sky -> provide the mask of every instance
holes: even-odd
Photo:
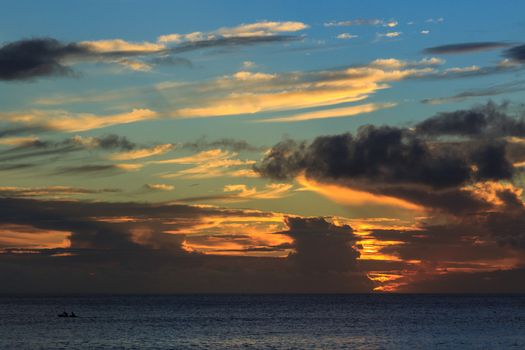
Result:
[[[525,293],[525,204],[523,195],[525,160],[525,41],[524,1],[415,1],[141,1],[131,0],[53,1],[5,0],[0,17],[0,293],[405,293]]]

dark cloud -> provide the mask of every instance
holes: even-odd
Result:
[[[493,65],[478,67],[458,67],[444,70],[444,71],[435,72],[419,76],[415,76],[408,79],[433,80],[442,80],[455,79],[470,78],[481,77],[498,74],[517,72],[522,70],[525,68],[523,65],[511,64],[497,64]]]
[[[107,188],[101,189],[92,189],[76,187],[62,186],[34,187],[4,187],[0,186],[0,197],[38,197],[59,196],[80,195],[121,192],[120,190]]]
[[[153,58],[148,61],[148,63],[159,65],[172,66],[179,66],[189,68],[193,68],[193,64],[192,63],[189,59],[178,57],[164,56],[159,57]]]
[[[0,212],[0,224],[32,226],[31,236],[35,237],[49,230],[68,232],[72,246],[68,248],[39,249],[8,246],[0,256],[0,293],[42,293],[46,292],[75,293],[131,293],[234,292],[238,293],[345,292],[369,292],[374,285],[356,267],[357,252],[351,247],[355,239],[349,226],[336,226],[320,218],[308,219],[294,218],[288,219],[289,230],[279,233],[293,236],[296,253],[288,258],[261,258],[205,255],[187,252],[182,249],[184,235],[166,234],[166,230],[183,231],[201,224],[201,218],[212,215],[220,217],[267,216],[271,213],[211,208],[200,208],[182,205],[133,203],[73,202],[0,198],[0,205],[8,209]],[[269,246],[252,248],[258,250],[279,249]],[[130,218],[130,220],[111,220],[120,217]]]
[[[285,221],[289,229],[280,233],[288,235],[294,239],[292,246],[295,250],[295,253],[290,254],[289,259],[301,268],[305,268],[309,271],[315,271],[319,270],[324,271],[355,270],[357,265],[356,260],[360,255],[358,251],[352,248],[356,241],[352,228],[346,225],[338,226],[328,222],[323,218],[309,218],[287,217]]]
[[[47,38],[35,39],[28,39],[12,42],[0,47],[0,80],[23,80],[43,76],[56,76],[73,75],[73,71],[62,62],[67,58],[89,54],[89,50],[77,44],[73,43],[64,44],[54,39]]]
[[[489,272],[481,272],[463,273],[459,272],[435,275],[427,276],[429,275],[417,276],[420,280],[400,287],[398,291],[402,293],[456,293],[479,294],[495,293],[499,294],[516,293],[521,293],[525,292],[525,269],[521,268],[516,269],[491,271]]]
[[[478,150],[459,152],[451,152],[445,147],[431,146],[405,128],[365,126],[359,129],[356,137],[348,133],[339,135],[319,137],[309,144],[285,141],[275,146],[254,169],[263,176],[276,179],[292,178],[304,171],[307,177],[323,181],[352,181],[360,188],[359,182],[376,186],[382,184],[412,184],[429,186],[435,189],[459,186],[474,179],[479,180],[493,179],[496,174],[486,172],[484,156],[501,155],[491,160],[498,166],[500,178],[508,178],[512,175],[501,170],[509,167],[508,160],[501,153],[504,147],[488,150]],[[484,171],[474,171],[472,165],[481,166]]]
[[[429,54],[459,54],[498,49],[510,46],[510,44],[503,42],[469,42],[465,43],[450,44],[438,46],[424,49],[424,53]]]
[[[35,166],[38,164],[28,163],[14,163],[12,164],[0,164],[0,171],[8,171],[24,169],[30,168]]]
[[[525,45],[518,45],[520,46],[515,46],[505,51],[505,56],[506,56],[511,59],[522,62],[525,62]]]
[[[73,166],[62,167],[58,168],[54,173],[56,175],[63,175],[67,174],[72,175],[78,175],[109,174],[114,173],[123,172],[124,170],[116,165],[112,164],[91,164],[87,165]]]
[[[514,116],[508,114],[508,104],[497,105],[491,102],[484,105],[465,110],[459,110],[451,112],[442,112],[433,117],[427,119],[415,126],[417,133],[424,135],[435,136],[447,135],[475,137],[485,136],[490,137],[515,136],[525,136],[525,121],[523,111]]]
[[[252,152],[259,152],[267,149],[267,147],[261,146],[255,146],[244,140],[233,139],[229,138],[224,138],[212,141],[208,140],[206,137],[202,137],[194,142],[186,142],[182,144],[182,148],[187,149],[194,151],[200,151],[209,149],[214,148],[219,148],[228,149],[237,152],[245,151]]]
[[[49,131],[50,130],[46,128],[41,126],[18,126],[16,127],[12,127],[1,130],[0,131],[0,137],[18,136],[33,133],[39,133],[47,131]]]
[[[239,37],[217,38],[183,43],[164,50],[167,52],[176,54],[179,53],[212,48],[231,48],[269,43],[288,42],[300,40],[303,37],[288,35],[274,35],[270,36],[249,36]]]
[[[525,81],[516,81],[514,82],[496,85],[487,88],[473,89],[461,92],[452,96],[437,98],[433,98],[425,99],[421,100],[422,103],[429,104],[439,104],[453,102],[460,102],[470,98],[476,97],[480,97],[493,96],[508,93],[512,93],[521,91],[525,90]]]
[[[6,150],[0,152],[0,162],[16,160],[35,157],[60,156],[75,152],[86,150],[123,150],[128,151],[134,149],[137,145],[125,137],[111,134],[99,137],[82,138],[74,137],[59,141],[39,140],[31,140]]]
[[[92,138],[92,142],[94,146],[99,147],[103,149],[110,150],[118,149],[125,150],[131,150],[135,148],[136,144],[132,142],[128,139],[126,137],[113,134],[109,134],[101,137],[96,137]]]

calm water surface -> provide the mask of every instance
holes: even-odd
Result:
[[[450,296],[428,295],[241,295],[201,295],[197,296],[131,296],[61,297],[0,297],[0,349],[525,349],[525,296]],[[65,311],[77,313],[78,318],[58,318],[57,314]]]

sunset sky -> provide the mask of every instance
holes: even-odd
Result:
[[[523,1],[232,1],[140,1],[136,0],[48,1],[6,0],[0,16],[0,293],[62,293],[341,292],[525,292],[525,206],[523,195],[525,160],[525,26]]]

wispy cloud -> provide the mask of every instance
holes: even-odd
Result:
[[[472,89],[461,92],[451,96],[436,98],[431,98],[422,100],[421,102],[427,104],[441,104],[455,102],[460,102],[470,98],[479,97],[493,96],[507,93],[511,93],[525,90],[525,81],[515,81],[509,83],[499,84],[484,88]]]
[[[47,197],[60,198],[73,195],[83,195],[107,193],[121,192],[119,189],[92,189],[75,187],[65,186],[30,187],[4,186],[0,186],[0,197]]]
[[[358,36],[359,35],[355,35],[348,33],[342,33],[338,35],[337,34],[336,38],[339,39],[345,40],[357,38]]]
[[[107,115],[99,115],[88,113],[74,113],[61,110],[35,110],[24,113],[0,113],[0,116],[5,120],[11,121],[12,123],[29,125],[33,128],[39,128],[42,130],[52,130],[68,132],[78,132],[108,127],[113,125],[126,124],[140,121],[156,119],[157,113],[148,109],[134,109],[130,112]]]
[[[397,26],[398,22],[394,20],[372,19],[354,19],[352,20],[336,21],[332,21],[324,23],[324,27],[338,27],[359,26],[383,26],[392,28]]]
[[[131,160],[144,158],[163,154],[169,151],[173,148],[173,144],[161,144],[148,148],[132,150],[127,152],[123,152],[111,155],[109,158],[113,160]]]
[[[255,23],[243,24],[233,27],[223,27],[211,32],[195,32],[184,34],[175,33],[171,34],[163,35],[158,38],[158,43],[170,43],[193,42],[207,40],[213,40],[219,38],[244,37],[251,37],[272,36],[281,33],[300,31],[309,28],[306,24],[301,22],[285,21],[286,22],[266,21],[260,21]]]
[[[460,54],[492,50],[504,48],[510,46],[510,44],[505,42],[468,42],[464,43],[450,44],[426,48],[423,53],[432,54]]]
[[[266,74],[268,73],[239,72],[233,75],[187,87],[188,92],[197,89],[202,93],[198,105],[185,107],[171,111],[170,115],[175,118],[190,118],[261,113],[327,106],[363,100],[378,90],[388,88],[386,83],[405,79],[409,77],[423,76],[435,72],[431,66],[437,65],[435,60],[423,60],[417,66],[397,60],[394,67],[391,61],[385,62],[375,61],[368,65],[352,67],[340,70],[282,73]]]
[[[378,110],[395,107],[397,103],[372,103],[347,107],[329,109],[292,115],[287,117],[272,118],[266,119],[256,120],[256,122],[295,122],[319,119],[334,118],[341,118],[354,116],[366,113],[370,113]]]
[[[151,184],[145,184],[144,187],[149,190],[154,191],[170,191],[174,190],[175,187],[172,185],[166,184],[155,183]]]
[[[225,176],[244,177],[248,177],[255,176],[250,167],[256,162],[252,160],[243,160],[237,158],[238,154],[235,152],[224,151],[219,149],[206,150],[190,156],[156,161],[150,161],[151,164],[167,164],[192,165],[192,167],[172,173],[163,173],[159,175],[162,178],[174,178],[179,177],[186,178],[201,179]]]

